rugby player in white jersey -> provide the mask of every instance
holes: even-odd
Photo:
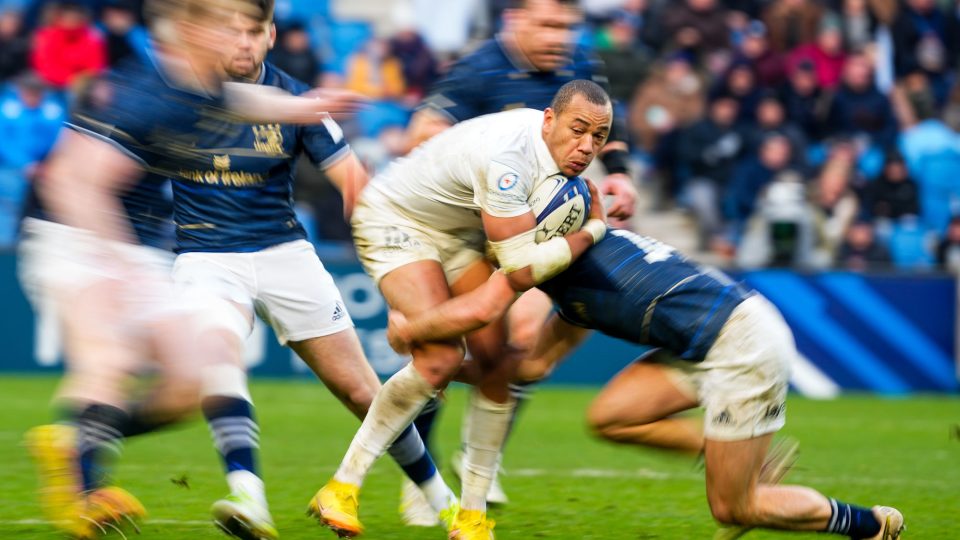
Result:
[[[559,273],[606,233],[603,211],[593,184],[590,218],[580,231],[536,243],[536,219],[528,203],[531,193],[545,181],[582,174],[606,142],[612,119],[611,101],[602,88],[590,81],[576,80],[563,86],[545,111],[525,109],[493,114],[463,122],[441,133],[391,165],[363,190],[353,215],[354,239],[362,264],[377,283],[391,308],[407,315],[417,314],[484,283],[494,270],[484,256],[487,241],[505,276],[517,290],[525,290]],[[335,475],[311,500],[310,510],[340,535],[356,535],[363,531],[356,512],[359,488],[368,470],[397,434],[410,424],[424,404],[451,381],[460,368],[465,353],[460,339],[425,343],[412,349],[413,361],[388,380],[378,394]],[[507,386],[516,367],[507,354],[505,328],[501,321],[465,337],[481,376],[469,403],[461,508],[449,528],[451,538],[489,539],[493,523],[486,519],[486,494],[497,467],[498,454],[509,424],[512,403]]]

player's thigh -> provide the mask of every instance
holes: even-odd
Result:
[[[380,280],[380,289],[390,307],[408,316],[413,316],[425,312],[450,298],[450,292],[442,265],[436,260],[420,260],[393,269]],[[415,344],[412,350],[413,361],[419,372],[426,377],[431,384],[438,387],[444,385],[453,377],[463,360],[464,350],[460,339]]]
[[[377,375],[366,360],[359,338],[352,327],[336,333],[300,341],[289,341],[289,345],[320,379],[330,391],[358,417],[363,418],[381,384]]]
[[[773,435],[772,433],[746,439],[723,441],[706,438],[704,450],[707,498],[714,515],[726,522],[734,521],[731,516],[744,515],[750,507],[754,490],[756,489],[762,465]]]
[[[673,367],[669,365],[670,355],[666,351],[658,350],[631,364],[622,370],[612,379],[605,386],[589,407],[587,415],[588,423],[595,429],[641,425],[656,421],[676,413],[696,407],[698,403],[695,390],[677,377]]]
[[[506,313],[510,344],[516,348],[525,351],[532,351],[543,330],[544,325],[553,310],[553,302],[546,293],[534,288],[523,293],[514,303]]]
[[[253,254],[256,279],[256,306],[258,315],[273,328],[280,344],[333,335],[353,328],[353,322],[335,282],[318,257],[313,246],[304,239],[282,244]],[[366,362],[361,355],[350,359],[360,363]]]

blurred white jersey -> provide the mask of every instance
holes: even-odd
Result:
[[[519,109],[483,116],[456,124],[422,144],[406,157],[398,159],[374,178],[361,195],[361,199],[377,207],[387,203],[405,217],[430,229],[445,232],[468,230],[482,230],[481,210],[495,217],[516,217],[531,211],[528,199],[540,184],[561,174],[542,137],[543,111],[531,109]]]

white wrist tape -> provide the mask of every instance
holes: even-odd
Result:
[[[534,280],[538,284],[549,279],[566,269],[572,261],[572,254],[565,238],[558,237],[536,244],[535,239],[536,229],[531,230],[499,242],[490,241],[490,244],[503,272],[507,274],[517,271],[529,266]]]
[[[607,226],[606,223],[599,219],[590,219],[582,226],[582,230],[590,233],[593,238],[593,244],[595,245],[603,239],[607,230]]]

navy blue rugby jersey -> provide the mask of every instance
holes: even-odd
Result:
[[[190,149],[191,159],[185,160],[173,171],[174,213],[177,229],[177,252],[250,252],[306,237],[305,231],[295,216],[293,205],[293,175],[297,158],[302,152],[318,167],[327,168],[349,154],[350,149],[339,126],[330,118],[320,125],[304,126],[272,124],[242,124],[215,115],[203,119],[196,127],[196,135]],[[310,88],[269,63],[264,63],[259,83],[281,88],[297,96]]]
[[[561,316],[571,324],[597,330],[605,334],[639,344],[666,348],[686,360],[698,362],[703,360],[730,314],[741,301],[756,293],[716,270],[694,264],[669,246],[651,238],[641,236],[625,231],[608,229],[606,236],[577,260],[564,272],[539,287],[553,299]]]
[[[512,58],[499,36],[485,42],[476,50],[460,59],[442,79],[438,81],[422,105],[440,113],[453,124],[478,116],[520,108],[546,109],[561,86],[573,80],[584,79],[592,80],[607,89],[608,85],[601,61],[590,56],[583,47],[574,48],[567,66],[551,72],[538,72],[525,67]]]
[[[219,100],[206,95],[200,95],[177,88],[166,81],[155,63],[130,59],[91,84],[77,100],[64,127],[108,143],[141,165],[146,173],[120,196],[133,229],[142,244],[169,249],[169,234],[172,212],[166,171],[174,167],[184,153],[178,150],[189,144],[193,125],[207,108],[221,109]],[[45,211],[39,199],[32,192],[26,216],[42,219],[52,219]]]

